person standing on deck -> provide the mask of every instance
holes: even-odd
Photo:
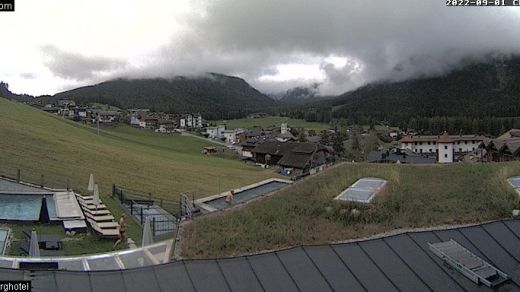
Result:
[[[119,224],[118,229],[119,233],[119,237],[118,239],[113,246],[114,249],[119,243],[125,242],[127,241],[126,228],[126,220],[125,222],[126,214],[124,213],[123,212],[119,220]]]

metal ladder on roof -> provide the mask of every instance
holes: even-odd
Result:
[[[452,239],[448,241],[435,243],[428,243],[430,250],[436,255],[442,259],[448,264],[469,278],[477,284],[482,283],[491,288],[496,286],[510,279],[508,275],[493,266],[480,258]]]

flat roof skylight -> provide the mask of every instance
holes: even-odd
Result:
[[[381,179],[368,177],[370,178],[362,178],[357,181],[345,190],[335,197],[335,200],[348,201],[366,203],[370,203],[379,192],[384,188],[388,181]]]
[[[509,183],[515,190],[518,194],[520,197],[520,176],[516,176],[508,179],[507,180]]]

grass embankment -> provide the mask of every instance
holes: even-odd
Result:
[[[230,211],[219,215],[197,219],[187,226],[184,236],[183,251],[185,256],[195,258],[228,256],[305,244],[319,244],[368,236],[399,228],[412,228],[477,222],[500,218],[509,217],[513,208],[518,208],[518,198],[506,182],[507,177],[520,174],[520,163],[460,164],[437,166],[346,164],[301,182],[279,193],[239,209]],[[357,204],[333,201],[333,198],[359,178],[369,176],[383,178],[389,181],[388,188],[385,194],[377,198],[372,205],[364,206]],[[352,207],[361,211],[358,216],[352,214]]]
[[[237,160],[205,156],[200,153],[201,148],[212,144],[199,139],[177,135],[165,135],[123,126],[117,128],[101,129],[99,136],[96,129],[55,116],[21,104],[0,98],[0,172],[15,175],[17,169],[22,169],[22,179],[39,182],[39,174],[45,174],[45,182],[64,187],[68,178],[73,189],[85,194],[90,172],[94,174],[96,182],[100,185],[101,198],[117,218],[121,211],[116,202],[110,198],[112,183],[126,187],[152,193],[154,198],[163,198],[177,201],[179,192],[195,192],[197,197],[214,194],[225,190],[253,183],[276,175],[272,171],[251,167]],[[140,237],[140,229],[132,223],[129,227],[129,235],[137,242]],[[83,252],[95,252],[98,245],[86,246]]]
[[[276,116],[271,117],[252,119],[245,119],[227,120],[225,121],[228,128],[232,129],[237,128],[250,128],[255,126],[264,127],[274,125],[279,127],[283,121],[287,120],[289,127],[302,127],[306,130],[314,130],[318,132],[322,130],[327,130],[330,126],[324,123],[311,122],[307,122],[302,119],[292,119]],[[220,121],[212,121],[217,125],[225,123],[222,120]]]

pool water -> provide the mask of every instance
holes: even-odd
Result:
[[[288,183],[281,182],[277,181],[273,181],[250,189],[245,190],[241,192],[235,193],[233,201],[233,205],[245,202],[253,198],[267,194],[278,190],[288,185]],[[226,201],[226,197],[222,197],[210,201],[204,202],[207,204],[217,209],[223,209],[229,206]]]
[[[28,195],[26,194],[22,195],[0,194],[0,220],[34,221],[39,221],[40,212],[43,196],[41,195]],[[46,200],[50,218],[56,217],[56,212],[52,196],[47,196]]]

